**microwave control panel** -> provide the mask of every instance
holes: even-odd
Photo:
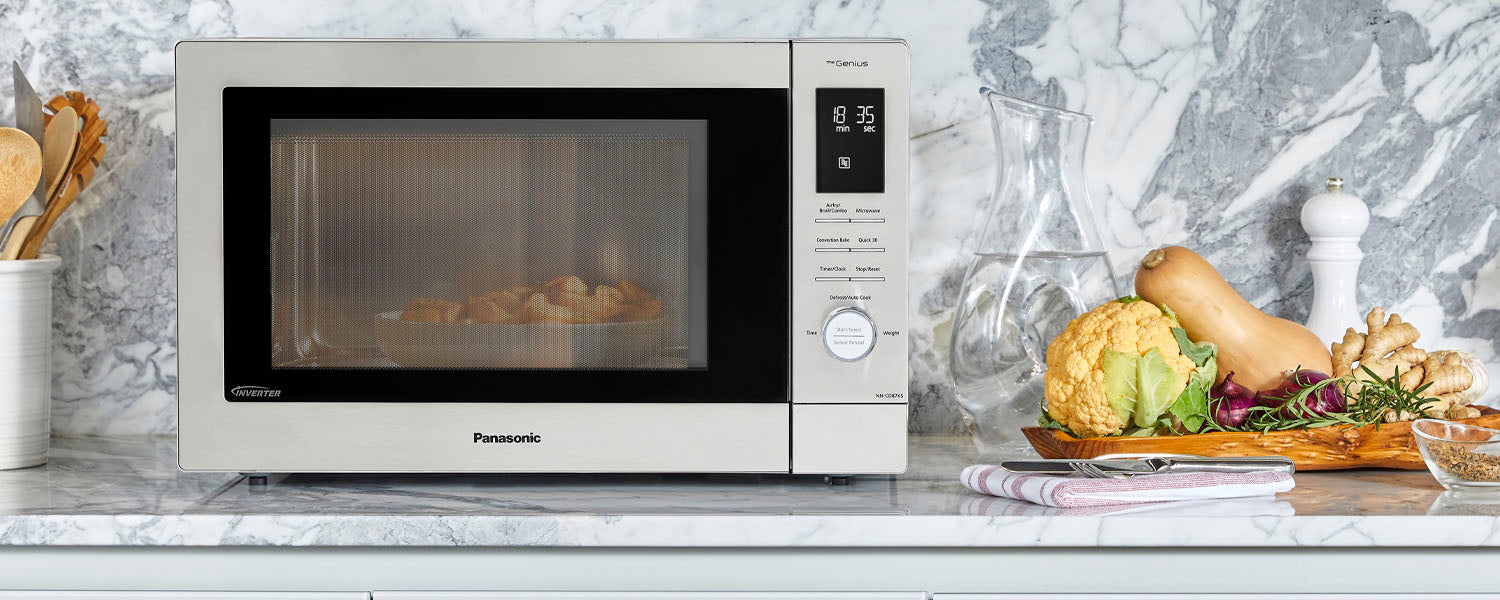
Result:
[[[792,402],[802,404],[866,404],[905,403],[908,383],[907,282],[908,49],[904,42],[892,41],[793,41],[792,46],[792,328]]]

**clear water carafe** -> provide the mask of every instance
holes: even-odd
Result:
[[[998,179],[986,214],[976,221],[972,252],[954,316],[950,352],[950,371],[958,398],[981,452],[988,454],[1022,440],[1021,427],[1034,425],[1040,414],[1047,345],[1074,318],[1098,304],[1120,295],[1112,268],[1095,225],[1091,202],[1085,183],[1084,153],[1092,116],[1026,102],[986,89],[980,91],[990,109],[997,156]]]

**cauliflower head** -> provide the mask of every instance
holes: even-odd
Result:
[[[1150,302],[1128,297],[1106,303],[1074,319],[1048,346],[1044,379],[1047,414],[1081,436],[1092,437],[1116,434],[1129,424],[1112,406],[1106,390],[1103,363],[1106,350],[1142,356],[1156,347],[1179,381],[1173,382],[1179,390],[1186,386],[1190,375],[1196,367],[1193,360],[1182,354],[1171,328],[1178,326],[1174,319]]]

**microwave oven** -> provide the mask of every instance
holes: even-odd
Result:
[[[179,455],[182,469],[249,472],[709,472],[851,474],[903,472],[906,464],[907,390],[907,293],[908,49],[901,40],[782,40],[743,41],[206,40],[180,42],[175,50],[179,299]]]

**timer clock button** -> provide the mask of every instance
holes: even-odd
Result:
[[[868,355],[873,349],[876,339],[876,328],[871,318],[862,309],[848,307],[833,311],[823,326],[823,344],[830,355],[842,361],[857,361]]]

